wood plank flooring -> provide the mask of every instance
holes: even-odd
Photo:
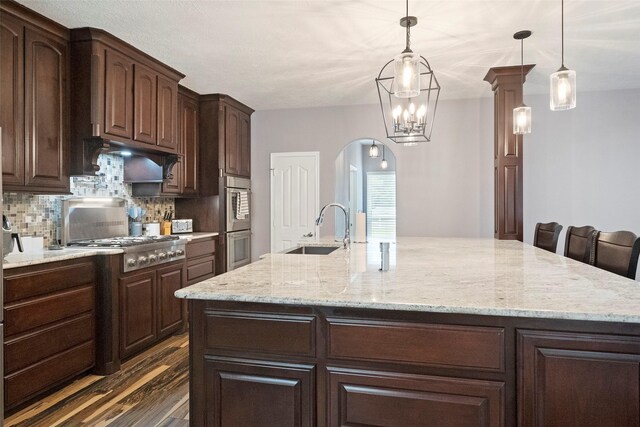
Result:
[[[5,427],[105,426],[188,427],[188,332],[168,339],[124,363],[121,371],[109,376],[90,375],[82,378],[53,394],[12,415],[5,420]]]

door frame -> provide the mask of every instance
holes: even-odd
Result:
[[[274,160],[279,158],[290,157],[310,157],[314,159],[316,171],[316,180],[315,190],[316,194],[315,201],[315,207],[317,212],[319,212],[320,194],[320,151],[309,151],[307,152],[286,152],[270,153],[270,193],[269,197],[270,201],[270,225],[269,229],[270,233],[270,251],[273,250],[273,241],[274,235],[273,231],[274,227],[274,217],[273,182]],[[314,238],[317,242],[318,236],[319,226],[315,225],[314,228]]]

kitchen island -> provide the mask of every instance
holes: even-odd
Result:
[[[192,425],[293,425],[308,426],[369,425],[490,426],[577,425],[637,426],[640,422],[640,283],[518,242],[488,239],[402,238],[391,249],[391,269],[379,273],[380,252],[377,245],[353,244],[350,250],[339,249],[328,255],[269,254],[258,262],[178,291],[175,295],[189,299],[190,313],[191,366],[190,419]]]

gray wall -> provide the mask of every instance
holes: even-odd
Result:
[[[527,96],[526,101],[532,108],[533,122],[532,133],[524,138],[524,236],[526,242],[532,243],[534,227],[537,222],[557,221],[564,226],[557,251],[562,254],[566,228],[570,225],[592,225],[598,229],[610,231],[627,229],[640,235],[640,114],[640,89],[633,90],[598,92],[578,92],[576,109],[559,112],[550,112],[547,96]]]
[[[550,112],[546,95],[526,96],[526,101],[533,109],[533,132],[524,139],[524,242],[532,243],[535,222],[556,221],[564,225],[558,251],[563,252],[564,234],[568,226],[590,224],[601,230],[628,229],[640,234],[640,112],[640,89],[623,91],[579,92],[577,109],[561,112]],[[442,101],[439,106],[432,143],[414,147],[401,147],[388,142],[397,158],[398,211],[398,235],[492,237],[493,215],[492,138],[493,102],[491,97],[479,100]],[[253,258],[269,250],[269,152],[320,151],[320,204],[329,203],[335,196],[335,159],[345,145],[359,138],[374,138],[385,141],[378,105],[311,109],[259,111],[254,114],[252,121],[252,168],[255,210],[252,223],[254,234]],[[333,215],[329,214],[320,235],[333,233]]]
[[[467,100],[440,101],[432,141],[415,147],[403,147],[389,143],[396,157],[397,177],[397,236],[452,236],[489,237],[493,235],[492,98]],[[335,200],[335,161],[341,150],[352,141],[363,138],[374,138],[381,141],[386,141],[379,105],[302,109],[257,111],[252,117],[252,185],[254,209],[252,218],[253,242],[253,258],[270,250],[270,175],[269,170],[270,152],[320,151],[320,206]],[[320,236],[329,236],[334,234],[334,214],[328,214]]]

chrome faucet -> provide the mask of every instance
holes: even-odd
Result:
[[[323,223],[324,219],[324,215],[325,209],[332,206],[338,208],[342,210],[345,216],[345,234],[343,240],[343,246],[346,250],[350,243],[350,232],[349,215],[347,209],[342,205],[338,203],[330,203],[324,206],[323,206],[316,221],[316,225],[319,226]]]

